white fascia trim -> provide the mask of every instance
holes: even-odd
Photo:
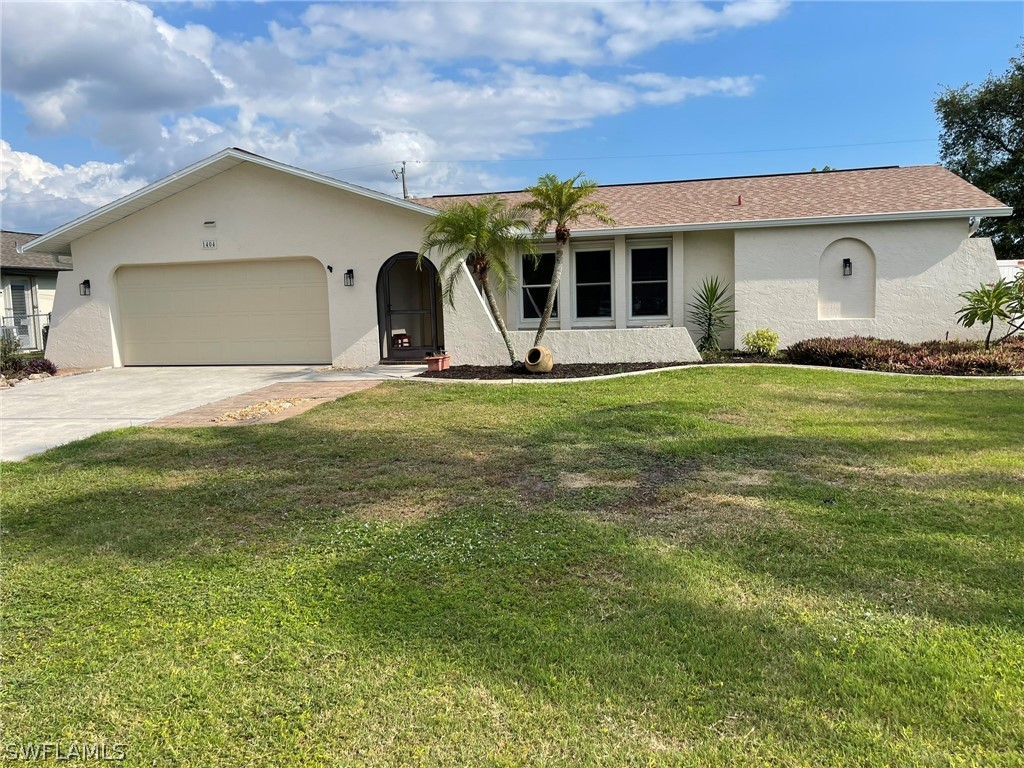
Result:
[[[284,172],[294,176],[326,185],[433,217],[437,215],[437,211],[428,207],[413,203],[316,173],[304,170],[232,148],[227,148],[157,181],[75,219],[18,247],[17,253],[47,252],[46,245],[53,240],[84,224],[133,201],[157,191],[171,183],[227,158],[235,159],[241,162],[248,162]],[[154,203],[167,198],[158,198]]]
[[[999,217],[1010,216],[1014,210],[1009,207],[1000,208],[927,211],[897,212],[870,214],[801,217],[755,220],[695,223],[626,227],[616,227],[573,230],[573,236],[592,235],[606,236],[644,234],[660,234],[685,231],[819,225],[898,221],[979,217]],[[544,240],[554,240],[554,233],[544,235]]]

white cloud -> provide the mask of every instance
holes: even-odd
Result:
[[[757,78],[751,74],[694,77],[678,73],[638,71],[631,57],[665,43],[691,40],[776,19],[786,8],[780,0],[743,0],[715,9],[696,2],[603,3],[589,0],[571,3],[477,3],[333,4],[309,6],[294,26],[269,23],[266,37],[226,40],[199,23],[175,27],[138,2],[3,3],[2,87],[21,102],[35,133],[78,133],[121,152],[124,163],[57,167],[5,146],[4,201],[23,203],[34,196],[47,201],[46,215],[30,211],[32,205],[10,205],[6,217],[52,225],[105,201],[104,197],[159,177],[228,146],[239,146],[287,162],[393,192],[390,164],[402,159],[414,161],[413,192],[427,194],[519,185],[524,180],[493,177],[480,165],[447,160],[493,160],[537,152],[543,135],[574,129],[636,108],[665,106],[708,95],[745,96],[753,91]]]
[[[359,44],[400,46],[416,58],[447,60],[478,57],[518,62],[591,64],[604,62],[610,57],[619,61],[670,41],[686,41],[777,19],[789,4],[781,0],[740,0],[717,11],[698,2],[609,2],[598,0],[582,0],[578,2],[475,2],[417,3],[383,6],[359,3],[313,5],[303,14],[304,30],[273,28],[273,36],[296,57],[334,48],[356,48]]]
[[[62,167],[46,162],[32,154],[13,150],[7,141],[0,140],[0,192],[3,196],[2,229],[33,232],[43,232],[61,221],[73,218],[144,186],[145,180],[134,175],[129,163],[87,162],[78,166],[66,165]],[[52,219],[56,213],[60,219]]]

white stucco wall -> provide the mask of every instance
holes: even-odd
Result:
[[[687,330],[683,328],[666,327],[659,328],[551,330],[547,332],[541,343],[550,349],[556,363],[674,362],[701,360]],[[496,335],[486,339],[464,340],[452,353],[452,364],[490,365],[508,362],[508,356],[502,343]],[[535,331],[511,331],[512,341],[521,360],[533,344]]]
[[[692,325],[691,308],[695,293],[699,290],[705,279],[718,277],[721,283],[727,286],[735,301],[735,287],[736,269],[734,253],[734,233],[728,229],[721,231],[695,232],[685,232],[683,258],[685,309],[685,322]],[[724,350],[735,347],[735,321],[731,319],[726,328],[719,333],[719,344]],[[695,332],[698,339],[700,334]]]
[[[939,220],[736,230],[735,242],[736,264],[736,340],[749,330],[768,327],[778,331],[782,347],[810,337],[862,335],[916,341],[949,338],[980,338],[980,329],[966,329],[956,324],[956,312],[964,301],[957,294],[999,277],[990,240],[981,238],[968,238],[967,219]],[[875,312],[872,318],[818,319],[818,268],[821,255],[829,245],[842,238],[861,239],[873,251],[876,261]]]
[[[340,366],[365,366],[380,360],[376,288],[378,270],[394,253],[417,251],[428,216],[258,166],[243,164],[73,242],[74,271],[61,273],[48,349],[50,357],[61,367],[97,367],[122,365],[117,343],[119,324],[115,272],[122,265],[173,262],[202,262],[309,256],[335,268],[328,276],[328,287],[333,363]],[[464,280],[457,298],[458,312],[445,311],[446,344],[454,350],[463,337],[479,348],[488,345],[479,338],[497,335],[469,280]],[[345,288],[343,274],[348,268],[355,269],[355,286]],[[91,297],[78,296],[78,283],[90,279]],[[217,239],[217,250],[202,250],[201,240],[212,237]],[[215,229],[203,226],[209,220],[216,221]]]
[[[819,259],[818,276],[818,319],[874,318],[875,314],[875,300],[877,281],[875,255],[869,246],[861,240],[852,238],[843,238],[833,242],[824,250]],[[846,265],[849,261],[849,275]]]
[[[731,346],[748,330],[770,326],[779,332],[783,345],[811,336],[860,334],[913,340],[980,335],[977,329],[966,331],[954,323],[960,292],[999,276],[989,241],[967,237],[967,220],[937,220],[916,222],[745,229],[733,231],[674,233],[658,239],[671,245],[670,319],[648,324],[674,327],[633,328],[628,313],[628,251],[630,244],[653,238],[603,238],[613,249],[614,328],[550,330],[545,340],[559,362],[677,361],[697,358],[684,321],[685,307],[705,275],[716,275],[733,284],[736,305],[735,328],[723,333],[722,346]],[[381,357],[376,286],[379,269],[394,254],[417,250],[429,216],[267,168],[245,163],[73,242],[74,271],[60,273],[47,354],[61,367],[100,367],[121,364],[115,271],[122,265],[308,257],[335,268],[327,277],[333,364],[352,368],[376,363]],[[876,304],[874,318],[818,319],[819,263],[823,250],[841,237],[862,240],[876,256]],[[466,273],[452,307],[443,306],[445,345],[455,364],[496,364],[508,360],[504,345],[479,293]],[[571,323],[571,260],[559,295],[567,323]],[[514,330],[516,350],[521,357],[533,342],[532,330]],[[518,296],[508,295],[510,326],[518,326]],[[77,284],[89,278],[93,295],[80,297]],[[344,271],[355,269],[355,287],[344,287]],[[217,250],[202,250],[201,240],[216,237]],[[593,245],[581,237],[579,247]]]

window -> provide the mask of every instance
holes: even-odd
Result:
[[[522,319],[527,320],[539,320],[543,313],[554,269],[555,259],[555,253],[540,253],[535,264],[533,257],[526,255],[522,256],[522,276],[521,285]],[[552,318],[558,318],[558,305],[556,295]]]
[[[575,283],[576,317],[582,319],[612,318],[611,250],[607,249],[575,251]]]
[[[638,246],[630,249],[631,289],[630,304],[632,317],[669,317],[669,250],[667,246]]]

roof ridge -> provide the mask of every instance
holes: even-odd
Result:
[[[798,171],[777,173],[716,177],[705,177],[689,179],[674,179],[639,182],[627,182],[611,184],[598,184],[598,188],[603,189],[626,187],[647,186],[693,183],[711,181],[721,181],[817,175],[823,174],[835,174],[870,171],[936,167],[942,167],[937,164],[925,164],[908,166],[893,165],[840,169],[830,169],[826,171]],[[488,192],[476,192],[433,195],[429,197],[412,199],[425,199],[490,195],[512,194],[523,193],[524,189]]]

